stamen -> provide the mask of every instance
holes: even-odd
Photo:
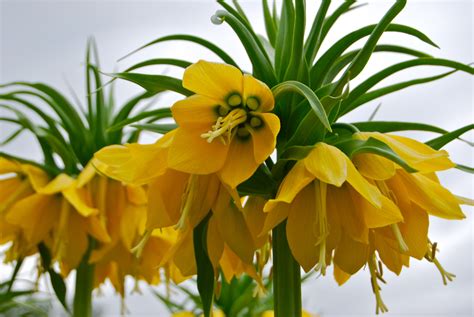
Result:
[[[180,218],[178,222],[175,226],[175,229],[183,230],[187,227],[189,215],[193,206],[193,202],[195,201],[197,190],[197,175],[192,174],[189,178],[188,182],[186,186],[185,192],[183,193],[181,205],[181,214]]]
[[[456,276],[456,275],[447,271],[443,268],[441,264],[435,256],[437,245],[437,243],[432,243],[429,240],[428,245],[428,249],[426,254],[425,257],[429,262],[434,263],[436,267],[439,271],[441,275],[443,282],[444,285],[447,285],[447,283],[453,281]]]
[[[329,231],[327,218],[326,199],[327,188],[327,184],[318,180],[314,180],[315,199],[315,203],[320,205],[316,205],[316,211],[318,220],[317,224],[320,225],[316,229],[316,222],[314,229],[316,236],[319,236],[316,245],[319,245],[319,261],[314,270],[320,271],[322,275],[326,275],[326,242]]]
[[[237,93],[232,93],[227,99],[227,103],[232,107],[236,107],[242,104],[242,99],[241,95]]]
[[[395,237],[399,245],[399,248],[402,253],[406,253],[409,249],[405,241],[404,240],[399,228],[397,224],[392,224],[390,226]]]
[[[252,117],[250,121],[250,123],[251,127],[256,128],[260,127],[263,123],[261,119],[257,117]]]
[[[368,263],[371,279],[371,284],[374,295],[375,293],[376,301],[376,314],[379,314],[379,311],[383,313],[388,312],[388,309],[384,303],[381,297],[381,292],[380,294],[381,289],[377,281],[378,279],[382,279],[382,275],[377,270],[376,260],[375,257],[375,253],[372,253],[369,259]]]
[[[247,114],[245,110],[240,108],[230,111],[224,118],[220,117],[217,119],[216,124],[212,126],[212,130],[211,130],[206,133],[201,134],[201,137],[207,139],[207,142],[210,143],[217,137],[222,137],[226,136],[228,142],[230,142],[234,128],[243,123],[247,120]]]
[[[140,258],[146,244],[151,236],[152,231],[150,230],[146,230],[144,234],[137,245],[131,249],[131,251],[135,256],[136,258]]]
[[[246,106],[251,110],[257,110],[259,108],[260,104],[259,99],[255,97],[248,97],[246,101]]]

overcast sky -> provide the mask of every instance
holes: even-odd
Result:
[[[157,37],[173,33],[188,33],[203,36],[219,45],[232,55],[245,69],[250,70],[250,64],[236,38],[227,25],[214,26],[209,19],[218,7],[212,0],[174,1],[91,0],[87,1],[44,1],[0,0],[0,83],[18,80],[47,82],[68,94],[66,79],[80,97],[84,95],[83,62],[86,41],[89,36],[94,36],[98,42],[103,70],[109,72],[117,68],[122,69],[131,63],[155,57],[173,57],[195,61],[199,59],[217,60],[212,54],[191,44],[171,43],[150,48],[118,64],[117,59],[141,45]],[[440,253],[438,257],[447,270],[456,273],[457,279],[447,287],[442,285],[441,278],[434,266],[426,262],[411,261],[411,269],[404,269],[400,277],[385,272],[388,285],[383,287],[383,298],[390,310],[389,316],[454,316],[471,316],[473,312],[473,221],[472,208],[464,208],[467,220],[450,222],[431,219],[430,238],[439,242]],[[437,82],[408,89],[367,105],[344,118],[348,121],[365,120],[380,101],[383,105],[377,115],[376,120],[418,121],[438,125],[449,131],[473,122],[473,79],[465,74],[455,74]],[[473,62],[473,3],[469,1],[446,1],[411,1],[395,22],[418,28],[431,37],[442,49],[436,49],[405,36],[391,34],[383,37],[382,43],[395,43],[422,50],[436,56],[468,63]],[[310,280],[304,287],[303,300],[306,310],[326,316],[371,316],[375,308],[367,271],[362,271],[342,287],[338,287],[331,276]],[[393,1],[368,1],[369,5],[343,17],[329,36],[330,42],[358,27],[377,22]],[[474,197],[473,179],[470,175],[455,170],[441,173],[442,182],[456,194]],[[143,296],[129,296],[127,306],[132,316],[159,315],[163,308],[148,293]],[[35,159],[41,156],[31,137],[24,135],[14,144],[2,148],[2,150]],[[454,143],[447,148],[455,162],[474,166],[473,151],[463,143]],[[424,67],[404,72],[385,81],[383,85],[443,72],[443,68]],[[117,315],[120,308],[119,298],[107,287],[98,302],[111,317]],[[260,1],[241,1],[256,29],[263,34],[263,24]],[[402,59],[391,54],[379,54],[369,65],[365,75]],[[120,83],[117,90],[118,100],[124,100],[141,90],[130,84]],[[160,100],[160,106],[169,106],[177,96],[169,95]],[[173,69],[157,68],[150,71],[156,73],[166,71],[170,74],[180,76],[180,71]],[[307,1],[310,16],[314,16],[318,1]],[[11,268],[3,265],[0,269],[0,279],[7,277]],[[12,127],[0,123],[1,136],[13,131]],[[422,141],[434,136],[424,133],[410,133]],[[151,135],[142,141],[150,143],[156,136]],[[473,142],[473,133],[464,136]]]

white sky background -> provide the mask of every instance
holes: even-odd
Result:
[[[150,48],[118,64],[116,60],[132,50],[157,37],[175,33],[187,33],[202,36],[222,47],[246,70],[251,70],[249,62],[235,35],[226,24],[218,26],[211,24],[209,18],[219,6],[211,0],[177,1],[118,1],[114,0],[66,1],[17,1],[0,0],[0,84],[16,80],[46,82],[68,94],[65,78],[84,101],[83,62],[87,37],[93,35],[98,42],[103,71],[109,72],[124,68],[132,63],[158,57],[182,58],[193,62],[199,59],[218,60],[211,53],[192,44],[175,42]],[[389,285],[383,287],[382,295],[390,310],[389,316],[471,316],[473,312],[473,208],[464,208],[468,220],[451,222],[432,219],[430,231],[431,240],[438,241],[441,252],[437,255],[447,270],[457,274],[457,279],[447,287],[443,286],[438,271],[428,262],[412,261],[410,269],[404,269],[400,278],[389,272],[384,273]],[[414,87],[373,102],[347,116],[346,121],[366,120],[379,101],[383,103],[376,120],[416,121],[438,125],[449,131],[473,122],[473,79],[465,74],[458,73],[436,82]],[[473,1],[411,1],[395,22],[412,26],[424,32],[440,46],[439,50],[407,36],[389,34],[383,37],[382,43],[400,44],[422,50],[436,56],[468,63],[473,62]],[[374,313],[375,305],[367,271],[361,271],[342,287],[338,287],[330,274],[324,278],[313,278],[304,287],[303,300],[306,310],[328,316],[368,316]],[[370,5],[344,16],[329,35],[329,43],[358,27],[377,22],[393,1],[369,1]],[[473,179],[470,175],[454,170],[441,173],[442,182],[455,193],[472,198],[474,194]],[[127,306],[132,316],[160,315],[165,312],[159,303],[148,293],[143,296],[129,296]],[[40,159],[40,153],[32,138],[25,134],[14,143],[1,149],[31,159]],[[447,147],[455,162],[474,166],[473,151],[465,143],[455,142]],[[444,68],[424,67],[403,72],[385,81],[383,85],[444,72]],[[96,301],[109,316],[119,315],[120,301],[110,288],[104,288],[104,295]],[[258,33],[264,33],[260,1],[241,1]],[[378,53],[365,72],[365,76],[383,67],[405,59],[392,54]],[[123,101],[141,90],[129,83],[120,83],[117,87],[117,99]],[[161,67],[148,70],[154,73],[166,71],[172,75],[181,76],[180,71]],[[162,106],[170,106],[176,96],[172,94],[161,99],[158,104]],[[10,266],[0,266],[0,279],[6,278],[11,272]],[[14,130],[1,122],[0,135],[5,136]],[[410,133],[423,141],[435,136],[427,133]],[[316,10],[315,2],[307,0],[311,19]],[[152,142],[156,135],[149,135],[144,141]],[[466,139],[473,141],[473,133],[464,135]],[[28,277],[26,269],[22,276]]]

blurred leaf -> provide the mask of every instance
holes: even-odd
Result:
[[[195,43],[207,48],[213,52],[222,59],[226,63],[238,67],[234,60],[226,53],[216,45],[206,40],[196,36],[183,34],[177,34],[161,37],[150,42],[133,51],[120,59],[121,60],[145,48],[161,42],[173,41],[177,40],[191,42]]]
[[[165,134],[177,128],[177,124],[135,124],[130,126],[138,129],[161,134]]]
[[[182,81],[178,79],[171,77],[163,75],[154,75],[134,73],[114,73],[112,74],[108,74],[109,76],[126,80],[134,83],[139,85],[149,92],[152,93],[157,93],[162,92],[167,90],[176,92],[185,96],[189,96],[194,94],[182,86]]]
[[[179,67],[184,68],[186,68],[192,64],[191,62],[186,61],[177,59],[163,58],[158,58],[156,59],[152,59],[141,62],[133,65],[126,69],[124,72],[130,72],[130,71],[149,66],[164,65],[170,65]]]
[[[172,117],[172,114],[170,108],[162,108],[154,110],[145,112],[141,112],[141,113],[133,117],[131,117],[120,122],[118,122],[107,130],[111,132],[116,131],[124,127],[125,126],[147,118],[152,118],[152,117],[156,120],[164,118],[168,118]]]
[[[436,126],[421,123],[411,122],[385,121],[369,121],[365,122],[359,122],[351,123],[361,131],[368,132],[373,132],[375,131],[383,133],[401,131],[423,131],[439,133],[447,133],[447,131]]]
[[[194,228],[193,233],[194,251],[197,268],[197,285],[203,306],[204,317],[210,317],[212,313],[212,307],[214,291],[214,270],[207,253],[207,225],[211,213],[209,213],[199,224],[198,226]]]

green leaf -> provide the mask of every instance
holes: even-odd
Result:
[[[151,124],[137,124],[131,125],[131,126],[140,130],[143,130],[161,134],[165,134],[177,128],[177,124],[153,124],[149,123]]]
[[[252,176],[244,182],[238,186],[238,190],[241,196],[252,195],[257,195],[263,197],[269,198],[273,197],[272,195],[276,192],[277,188],[277,184],[273,178],[271,173],[265,165],[261,164]]]
[[[447,131],[436,126],[421,123],[411,122],[385,121],[370,121],[366,122],[356,122],[351,124],[355,126],[361,131],[370,132],[376,131],[383,133],[401,131],[423,131],[439,133],[447,133]]]
[[[24,259],[20,257],[16,261],[15,267],[9,282],[8,283],[7,292],[10,292],[12,289],[13,285],[18,273],[20,270]]]
[[[377,25],[370,25],[365,27],[364,27],[350,33],[339,40],[334,44],[320,57],[312,68],[310,73],[311,81],[311,86],[315,89],[320,87],[324,79],[333,65],[350,46],[359,40],[371,34],[376,29]],[[428,44],[436,46],[425,34],[411,27],[398,24],[391,24],[386,28],[385,32],[394,32],[406,34],[414,37]]]
[[[383,96],[406,88],[412,86],[426,83],[438,80],[448,76],[452,74],[457,71],[451,71],[435,76],[421,78],[403,82],[395,84],[365,93],[365,94],[355,100],[351,107],[357,107],[375,99],[379,98]]]
[[[435,58],[419,58],[395,64],[371,76],[352,90],[346,100],[344,100],[341,110],[341,115],[348,113],[360,105],[355,101],[375,85],[391,75],[398,72],[409,68],[423,65],[440,66],[448,67],[471,74],[474,74],[474,68],[464,64],[450,60]],[[443,74],[442,77],[447,74]]]
[[[162,92],[167,90],[176,92],[185,96],[189,96],[193,94],[192,92],[186,89],[182,85],[182,81],[178,79],[171,77],[163,75],[154,75],[134,73],[115,73],[111,74],[108,74],[109,76],[126,80],[134,83],[139,85],[149,92],[152,93],[157,93]]]
[[[265,27],[268,39],[272,46],[273,47],[275,47],[276,36],[277,28],[268,4],[268,0],[262,0],[264,19],[265,23]]]
[[[9,136],[2,141],[0,141],[0,146],[4,146],[8,144],[18,137],[25,129],[22,127],[20,127]]]
[[[281,93],[293,92],[297,93],[304,97],[308,101],[311,108],[319,120],[327,130],[331,131],[330,123],[329,123],[324,107],[321,103],[319,99],[313,91],[307,86],[300,82],[294,81],[288,81],[281,83],[271,89],[276,99]]]
[[[352,62],[352,61],[359,53],[361,49],[357,49],[344,54],[337,59],[329,70],[324,79],[323,84],[327,84],[333,81],[340,72],[348,65]],[[408,55],[416,57],[433,57],[426,53],[416,50],[411,49],[406,47],[395,45],[388,45],[383,44],[375,46],[374,52],[381,52],[396,53]]]
[[[237,18],[229,12],[219,9],[211,19],[214,24],[220,24],[226,21],[239,38],[246,51],[249,58],[252,63],[253,68],[253,72],[255,76],[271,86],[276,83],[276,79],[270,60],[258,38],[253,36],[251,31]]]
[[[458,129],[451,132],[445,133],[445,134],[441,136],[426,142],[426,144],[436,150],[440,149],[445,145],[449,143],[455,139],[458,138],[465,133],[469,131],[474,129],[474,124],[470,124],[468,125]]]
[[[320,40],[322,29],[323,24],[331,2],[331,0],[323,0],[320,5],[318,11],[314,20],[309,34],[304,47],[306,60],[311,66],[319,48],[318,44]]]
[[[285,73],[284,74],[284,80],[294,80],[298,79],[298,75],[301,68],[305,66],[304,51],[305,20],[306,16],[305,9],[305,4],[304,0],[295,0],[295,15],[293,33],[293,39],[291,53],[289,63]]]
[[[305,158],[311,151],[315,147],[312,145],[308,146],[293,146],[289,147],[283,151],[279,158],[281,160],[301,160]]]
[[[342,79],[347,75],[349,79],[353,79],[360,74],[367,64],[379,40],[382,35],[386,30],[392,21],[402,10],[405,7],[407,0],[396,0],[395,4],[391,7],[380,21],[372,32],[364,45],[360,51],[351,63],[346,69],[341,79],[338,83],[338,87],[342,87],[345,83]],[[336,92],[339,88],[335,88]]]
[[[456,164],[455,168],[461,170],[461,171],[469,173],[474,174],[474,168],[472,167],[467,166],[459,164]]]
[[[276,39],[275,50],[275,70],[277,78],[281,80],[284,76],[286,72],[288,66],[288,62],[291,57],[291,50],[293,46],[294,26],[295,15],[295,11],[292,0],[284,0],[282,6],[281,14],[281,18],[278,26],[278,30]]]
[[[209,213],[199,224],[193,231],[193,235],[194,251],[197,269],[197,286],[203,306],[204,313],[204,317],[210,317],[212,313],[212,307],[214,291],[214,270],[211,262],[208,256],[207,249],[207,226],[211,213]]]
[[[192,42],[202,46],[210,50],[222,59],[226,63],[238,67],[234,60],[224,51],[214,44],[206,40],[196,36],[184,34],[173,34],[175,35],[170,35],[158,38],[142,46],[123,57],[119,61],[124,59],[129,56],[145,48],[153,45],[158,43],[170,41],[177,41],[175,40],[181,41]]]
[[[389,146],[382,142],[373,138],[369,138],[368,140],[363,140],[349,139],[333,144],[345,153],[350,158],[357,154],[366,153],[370,153],[379,155],[384,157],[396,163],[409,172],[413,173],[417,171],[411,167],[389,147]]]
[[[63,279],[59,274],[55,272],[53,268],[51,267],[52,261],[50,253],[48,249],[43,242],[38,244],[38,249],[42,261],[42,265],[45,270],[49,273],[52,286],[56,296],[66,311],[69,312],[69,309],[66,300],[66,286]]]
[[[170,108],[162,108],[154,110],[145,112],[141,112],[141,113],[133,117],[124,120],[115,124],[107,130],[111,132],[116,131],[120,129],[129,124],[137,122],[144,119],[153,117],[155,120],[172,117],[172,114]]]
[[[169,65],[176,66],[182,68],[186,68],[192,64],[191,62],[186,61],[178,59],[164,58],[158,58],[156,59],[152,59],[141,62],[133,65],[127,68],[124,72],[130,72],[130,71],[149,66],[164,65]]]

